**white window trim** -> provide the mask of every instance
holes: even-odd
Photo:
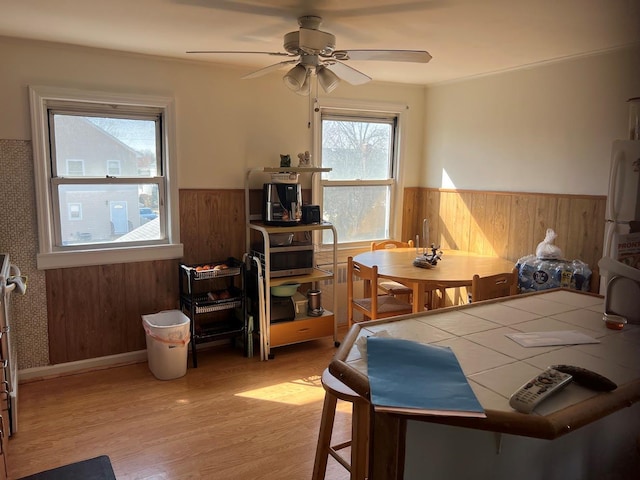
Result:
[[[366,112],[391,114],[397,116],[397,147],[394,153],[395,171],[395,185],[392,189],[393,203],[393,209],[390,213],[390,231],[393,238],[400,238],[402,234],[402,207],[404,187],[404,177],[403,160],[405,156],[405,141],[406,129],[404,125],[406,118],[405,112],[409,107],[405,104],[333,98],[317,98],[313,114],[312,158],[320,159],[322,144],[318,141],[321,137],[322,115],[322,109]],[[322,198],[322,187],[320,175],[314,175],[312,200],[314,204],[321,204]],[[354,248],[355,243],[344,244],[346,248]]]
[[[182,258],[183,254],[183,246],[180,242],[179,233],[179,214],[177,172],[175,149],[175,121],[174,100],[169,97],[113,93],[44,86],[29,86],[29,93],[32,128],[39,249],[37,256],[37,269],[48,269]],[[49,158],[47,138],[48,126],[47,103],[53,101],[76,101],[105,104],[122,104],[134,106],[151,106],[165,109],[163,148],[167,157],[166,176],[166,197],[169,204],[167,211],[167,244],[157,245],[133,246],[66,251],[55,251],[54,211],[50,200],[52,196],[48,162]]]

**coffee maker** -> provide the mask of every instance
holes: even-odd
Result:
[[[263,186],[263,210],[262,212],[263,222],[268,225],[285,226],[295,225],[300,223],[302,218],[302,202],[301,185],[296,183],[265,183]]]

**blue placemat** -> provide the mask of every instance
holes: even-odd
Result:
[[[367,351],[368,373],[371,391],[371,400],[376,410],[426,414],[485,417],[484,411],[469,384],[453,351],[448,347],[423,344],[407,340],[383,337],[368,337],[367,342]]]

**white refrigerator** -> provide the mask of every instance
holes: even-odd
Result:
[[[600,292],[607,297],[605,304],[613,313],[626,316],[628,320],[640,323],[640,271],[636,268],[617,261],[618,246],[621,235],[629,234],[631,221],[640,221],[640,140],[617,140],[613,143],[605,218],[605,235],[603,249],[603,258],[599,263],[601,278]]]

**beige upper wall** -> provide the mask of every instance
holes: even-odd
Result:
[[[612,139],[625,137],[627,125],[627,98],[640,95],[640,47],[431,87],[379,84],[352,87],[344,83],[332,93],[332,97],[408,104],[403,175],[406,186],[450,187],[477,189],[606,195],[609,158]],[[0,139],[27,139],[31,138],[27,85],[35,84],[174,96],[176,103],[177,150],[180,188],[242,188],[247,167],[278,164],[280,153],[294,154],[311,148],[311,133],[308,127],[308,99],[287,91],[277,73],[253,80],[239,80],[246,70],[227,67],[0,37],[0,97],[3,107],[0,117]],[[444,171],[450,180],[443,180]]]
[[[19,40],[0,37],[0,103],[3,107],[0,116],[0,139],[31,139],[27,85],[40,85],[171,96],[175,98],[179,188],[243,188],[246,168],[279,164],[279,153],[295,155],[311,148],[311,130],[307,128],[308,116],[308,97],[302,97],[288,90],[280,80],[285,71],[250,80],[239,79],[248,71],[241,69],[100,50]],[[424,107],[425,88],[421,87],[370,83],[359,88],[343,83],[330,96],[337,98],[371,100],[408,105],[404,172],[407,186],[417,186],[423,157]]]
[[[640,96],[640,45],[634,48],[549,64],[428,88],[426,102],[425,168],[420,182],[422,186],[468,189],[497,190],[606,195],[611,145],[614,139],[627,138],[628,113],[627,98]]]

